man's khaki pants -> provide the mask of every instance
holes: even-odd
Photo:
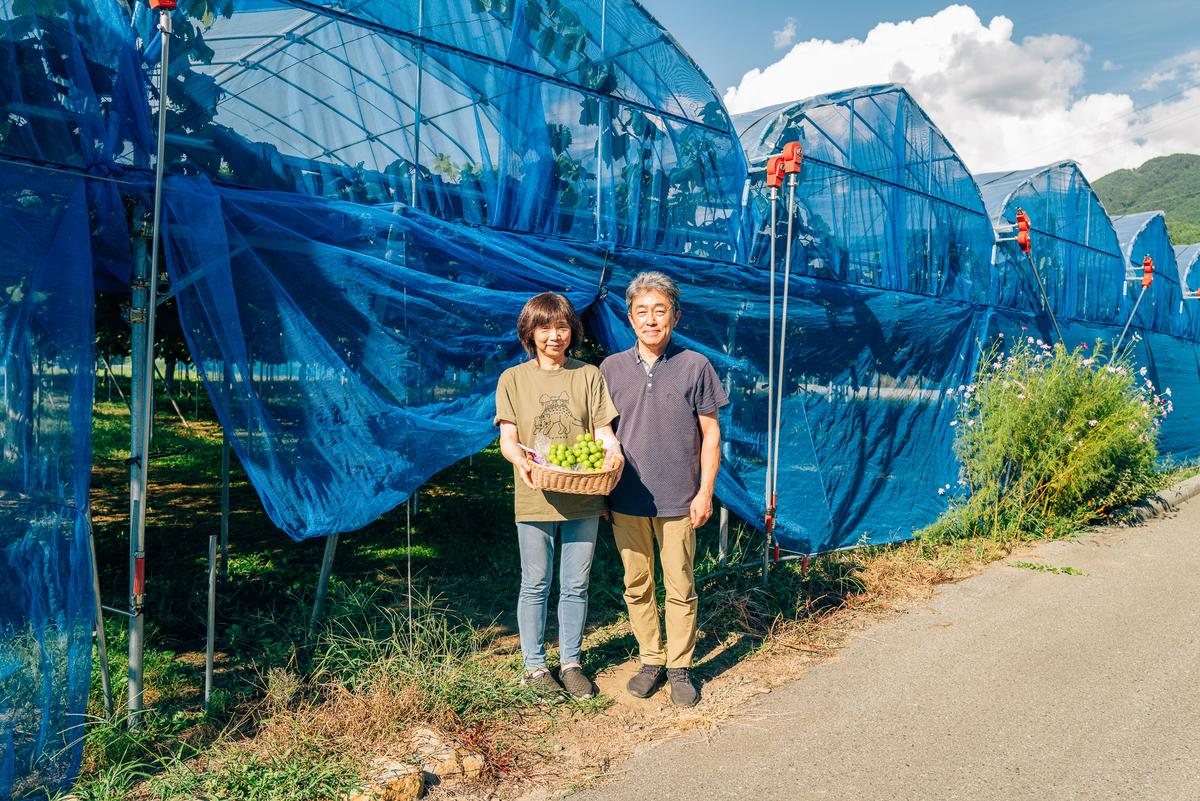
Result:
[[[693,568],[696,543],[695,533],[689,517],[647,517],[626,515],[614,512],[612,516],[614,536],[624,567],[625,598],[633,631],[639,645],[642,664],[665,665],[669,668],[691,668],[696,643],[698,599],[696,592]],[[656,543],[660,554],[665,590],[665,615],[667,644],[664,652],[657,605],[654,573]]]

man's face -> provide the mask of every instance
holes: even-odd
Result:
[[[667,342],[680,316],[678,311],[674,310],[669,299],[662,293],[656,290],[647,290],[635,297],[628,318],[639,341],[647,347],[654,348]]]

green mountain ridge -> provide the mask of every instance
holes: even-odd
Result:
[[[1118,170],[1094,181],[1092,185],[1109,213],[1114,216],[1147,211],[1160,210],[1165,212],[1167,227],[1173,243],[1177,245],[1200,242],[1200,154],[1176,154],[1152,159],[1135,169]]]

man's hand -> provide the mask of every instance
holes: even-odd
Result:
[[[537,490],[538,488],[533,484],[531,474],[532,466],[528,459],[524,459],[523,462],[517,465],[519,474],[526,485],[531,489]]]
[[[695,497],[691,503],[690,508],[690,517],[691,523],[694,529],[698,529],[708,521],[712,515],[713,510],[712,505],[712,494],[701,490]]]

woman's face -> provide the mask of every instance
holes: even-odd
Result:
[[[547,325],[535,329],[533,336],[535,347],[538,355],[555,359],[563,358],[571,344],[571,328],[565,320],[559,320]]]

